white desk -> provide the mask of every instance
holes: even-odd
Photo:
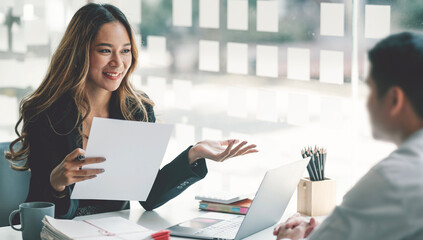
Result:
[[[146,211],[142,209],[134,209],[84,216],[75,218],[75,220],[79,220],[115,216],[119,216],[130,220],[152,230],[160,230],[200,215],[206,213],[198,210],[198,201],[194,200],[194,196],[187,192],[187,194],[184,193],[180,196],[170,201],[166,204],[153,211]],[[9,226],[0,228],[0,239],[15,240],[21,239],[21,232],[15,231]],[[244,239],[249,240],[254,240],[258,239],[263,240],[273,240],[277,239],[273,235],[273,227],[268,228]],[[294,193],[294,196],[291,200],[286,211],[281,220],[285,220],[290,216],[296,212],[296,196]],[[189,239],[187,238],[171,237],[171,239]]]

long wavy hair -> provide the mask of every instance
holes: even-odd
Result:
[[[133,32],[129,23],[124,14],[115,6],[108,4],[99,4],[91,3],[84,6],[77,11],[70,22],[60,43],[51,60],[49,67],[41,85],[31,94],[23,99],[20,104],[20,117],[15,127],[15,131],[18,136],[10,145],[9,151],[5,153],[6,157],[11,163],[13,169],[23,171],[29,169],[29,162],[27,158],[30,152],[30,148],[27,130],[29,125],[34,118],[48,109],[61,97],[65,94],[70,93],[77,108],[78,112],[78,117],[75,121],[74,128],[67,133],[60,133],[56,132],[51,123],[52,130],[57,134],[64,135],[68,134],[76,128],[80,129],[82,123],[90,112],[90,106],[86,95],[85,86],[90,65],[90,47],[102,25],[106,23],[117,21],[123,24],[127,31],[131,42],[132,63],[122,81],[119,87],[116,91],[122,113],[125,119],[134,120],[134,115],[135,111],[142,111],[144,118],[142,121],[148,121],[148,116],[145,105],[146,104],[154,105],[154,103],[140,91],[136,91],[128,79],[137,66],[138,52]],[[20,133],[19,131],[19,125],[24,122]],[[21,161],[25,161],[23,165]]]

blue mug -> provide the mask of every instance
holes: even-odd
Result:
[[[53,217],[54,217],[55,207],[54,203],[46,202],[30,202],[26,203],[19,204],[19,209],[12,212],[9,217],[9,224],[14,230],[21,231],[23,240],[39,240],[41,231],[43,226],[42,220],[46,214],[47,215]],[[21,228],[17,228],[13,226],[12,221],[16,214],[20,213]]]

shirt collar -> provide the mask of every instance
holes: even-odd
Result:
[[[400,148],[407,146],[411,144],[413,145],[416,143],[414,142],[419,142],[419,143],[423,141],[423,128],[421,128],[409,136],[400,146]]]

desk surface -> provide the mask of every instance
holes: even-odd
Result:
[[[198,210],[198,201],[194,200],[194,195],[189,193],[183,193],[182,195],[170,201],[166,204],[153,211],[146,211],[141,208],[98,214],[78,217],[74,220],[78,220],[118,216],[128,219],[152,230],[160,230],[200,215],[206,213],[206,212]],[[0,227],[0,239],[17,240],[21,239],[21,232],[16,231],[8,226],[6,227]],[[263,240],[275,240],[276,238],[272,235],[273,227],[268,228],[244,239],[249,240],[259,239]],[[296,193],[291,200],[281,220],[285,220],[290,216],[296,212]],[[187,238],[171,237],[171,239],[189,239]]]

